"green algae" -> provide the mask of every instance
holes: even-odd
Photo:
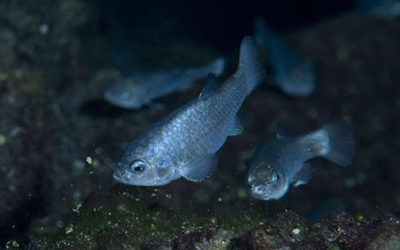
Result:
[[[356,217],[357,221],[360,223],[367,223],[367,219],[361,214],[358,214]]]
[[[4,135],[0,134],[0,146],[3,146],[7,141],[7,137]]]
[[[269,227],[268,226],[265,230],[268,235],[277,235],[279,232],[279,230],[275,228]]]
[[[20,245],[16,240],[11,240],[7,242],[5,246],[5,249],[19,249]]]
[[[86,249],[107,248],[107,246],[117,246],[125,248],[137,247],[150,242],[154,242],[160,239],[173,239],[186,233],[208,227],[217,227],[226,230],[229,235],[246,232],[263,220],[260,215],[266,213],[261,213],[245,202],[236,202],[227,208],[225,204],[221,204],[221,208],[209,209],[204,206],[199,206],[189,200],[180,205],[179,211],[159,202],[149,202],[148,197],[143,197],[137,192],[135,187],[123,187],[117,185],[109,191],[97,192],[91,195],[87,201],[72,208],[71,216],[65,220],[65,225],[56,234],[48,233],[38,230],[32,230],[35,234],[32,238],[44,240],[48,248],[54,249],[61,248],[79,248]]]
[[[26,96],[31,97],[38,99],[42,97],[46,93],[47,87],[47,83],[44,77],[44,73],[39,70],[23,68],[16,69],[13,74],[9,75],[9,89],[13,92],[19,93]]]

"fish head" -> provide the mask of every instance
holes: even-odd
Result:
[[[284,92],[290,95],[297,96],[305,96],[309,95],[314,91],[315,87],[315,72],[311,63],[307,61],[301,64],[299,64],[289,70],[289,72],[283,72],[275,77],[277,81]]]
[[[177,174],[171,160],[166,156],[160,152],[158,153],[151,149],[151,144],[141,146],[140,143],[133,142],[125,151],[114,172],[113,176],[115,180],[121,183],[129,185],[142,186],[158,186],[165,185],[178,178]]]
[[[124,108],[131,109],[137,109],[141,107],[145,102],[145,97],[146,97],[144,89],[141,85],[137,84],[130,78],[121,79],[114,82],[110,88],[105,91],[104,96],[105,100],[110,103],[117,106]]]
[[[289,184],[286,174],[273,164],[277,162],[266,161],[261,162],[253,162],[250,166],[248,174],[247,183],[249,187],[252,196],[257,199],[265,200],[278,199],[285,195],[288,190]]]

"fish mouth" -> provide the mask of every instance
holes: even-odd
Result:
[[[254,187],[252,187],[251,190],[251,196],[254,198],[262,200],[277,200],[281,198],[287,193],[288,189],[287,187],[285,188],[273,189],[273,190],[266,188],[264,188],[261,192]]]
[[[114,100],[113,96],[110,91],[106,91],[104,94],[104,96],[103,96],[106,101],[112,103],[114,102]]]
[[[123,181],[123,179],[119,171],[115,171],[113,174],[113,178],[118,182],[122,183],[126,183]]]
[[[275,192],[271,192],[271,189],[264,185],[250,185],[250,192],[252,197],[261,200],[269,200],[278,199],[277,197],[276,199],[276,194]]]
[[[251,196],[256,199],[263,200],[269,200],[274,199],[271,196],[265,193],[257,193],[252,190],[251,191]]]
[[[106,91],[104,94],[104,98],[107,102],[111,104],[119,107],[125,109],[138,109],[143,105],[138,102],[125,101],[120,99],[113,95],[110,91]]]

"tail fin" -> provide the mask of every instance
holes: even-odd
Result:
[[[253,37],[247,36],[243,38],[240,48],[239,64],[238,69],[236,73],[240,78],[244,80],[247,87],[248,94],[255,88],[264,80],[265,76],[265,71],[262,65],[260,60],[258,51]]]
[[[264,19],[260,18],[261,17],[256,17],[254,20],[254,34],[256,42],[260,47],[266,49],[272,54],[276,53],[275,50],[279,50],[282,54],[283,47],[283,43],[277,34],[269,28]]]
[[[258,44],[263,47],[264,45],[265,47],[267,43],[268,45],[268,38],[271,37],[275,37],[275,35],[274,34],[270,34],[270,32],[264,20],[260,17],[256,17],[254,20],[254,36],[257,43]]]
[[[226,62],[224,57],[219,57],[208,65],[209,69],[209,72],[213,73],[217,76],[220,76],[224,71]]]
[[[355,152],[356,142],[355,136],[349,124],[342,120],[337,120],[326,125],[322,127],[320,131],[324,131],[328,135],[329,139],[329,145],[328,150],[324,156],[330,160],[342,166],[348,166],[352,164]]]

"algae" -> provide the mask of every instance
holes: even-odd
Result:
[[[211,210],[205,206],[198,206],[189,200],[180,206],[179,211],[157,202],[149,202],[147,198],[142,196],[137,192],[135,187],[125,187],[117,185],[108,191],[96,192],[83,204],[79,204],[72,209],[74,213],[67,218],[68,224],[64,225],[56,234],[47,234],[38,230],[31,230],[37,233],[34,237],[38,237],[47,242],[49,248],[57,248],[62,246],[77,247],[87,249],[97,249],[107,242],[113,246],[140,246],[147,242],[154,242],[160,239],[173,239],[183,234],[204,228],[216,226],[225,230],[231,235],[245,232],[266,219],[261,210],[248,206],[247,202],[234,202],[229,209],[219,209]]]

